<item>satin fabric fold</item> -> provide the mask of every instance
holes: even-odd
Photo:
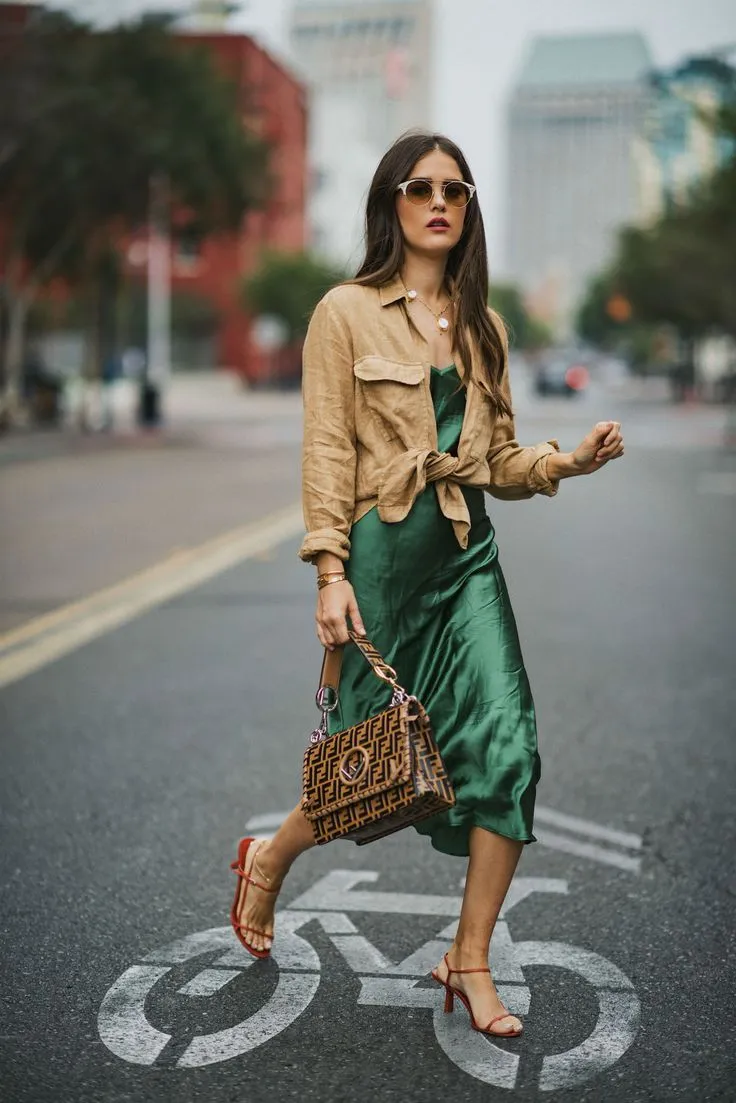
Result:
[[[412,467],[394,473],[399,480],[409,478],[417,489],[416,502],[402,521],[387,523],[375,508],[353,525],[351,554],[347,568],[368,633],[408,690],[416,694],[426,707],[457,796],[455,808],[415,826],[439,851],[454,855],[468,855],[470,829],[477,826],[523,842],[532,842],[535,792],[540,773],[534,706],[519,644],[515,620],[500,566],[493,528],[486,513],[484,491],[451,483],[451,467],[463,417],[465,392],[457,388],[458,374],[433,370],[431,384],[440,445],[437,453],[417,452]],[[330,730],[339,730],[381,710],[389,703],[390,691],[378,682],[356,649],[348,646],[344,657],[338,711],[331,716]],[[443,486],[458,491],[467,520],[467,547],[459,546],[453,520],[446,514]]]

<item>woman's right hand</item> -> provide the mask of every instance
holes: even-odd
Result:
[[[360,614],[352,585],[349,581],[345,580],[325,585],[318,593],[316,618],[318,639],[323,646],[331,650],[340,645],[347,643],[349,638],[347,621],[348,617],[352,627],[359,635],[365,635],[365,630]]]

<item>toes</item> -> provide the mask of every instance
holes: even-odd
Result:
[[[497,1024],[499,1034],[504,1034],[515,1033],[523,1029],[521,1021],[514,1016],[507,1016]]]

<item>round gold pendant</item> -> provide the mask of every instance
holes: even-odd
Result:
[[[449,328],[449,321],[443,317],[438,319],[438,327],[441,332],[446,332]]]

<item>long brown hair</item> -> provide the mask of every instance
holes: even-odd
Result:
[[[506,368],[507,352],[506,332],[502,319],[487,307],[489,284],[487,251],[482,214],[475,196],[467,207],[462,235],[448,255],[445,274],[455,300],[455,319],[454,346],[470,375],[472,367],[471,347],[475,347],[482,370],[471,374],[472,381],[489,396],[499,413],[510,415],[511,409],[500,385]],[[396,140],[380,161],[371,184],[366,205],[365,257],[353,282],[376,287],[389,282],[400,272],[404,259],[404,242],[396,207],[396,193],[398,184],[409,178],[416,163],[430,151],[439,150],[456,160],[465,182],[474,183],[467,161],[457,145],[444,135],[421,131],[410,131]]]

